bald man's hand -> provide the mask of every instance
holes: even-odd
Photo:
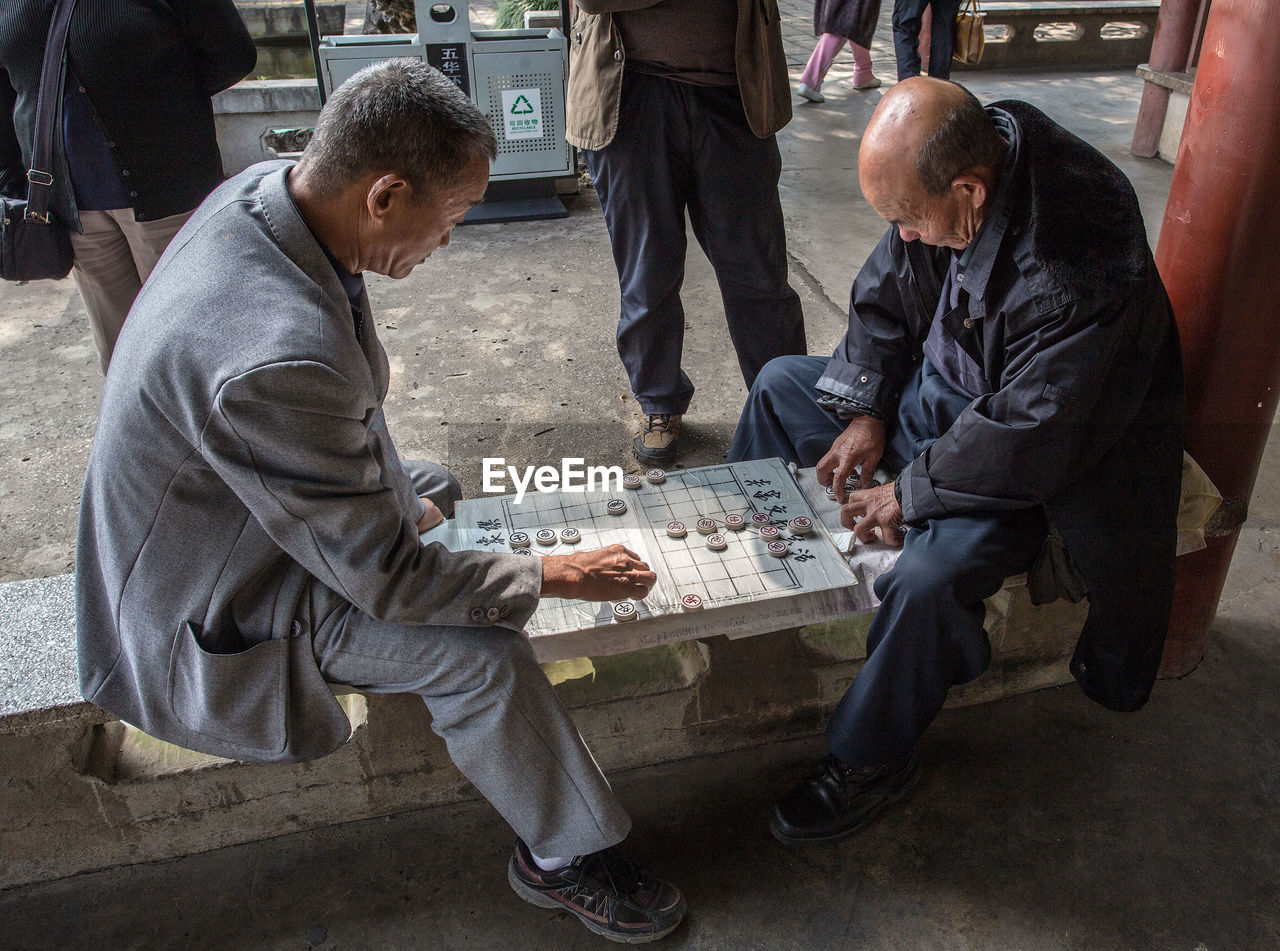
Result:
[[[848,499],[845,487],[849,476],[856,467],[860,467],[863,487],[868,486],[881,459],[885,445],[885,422],[869,416],[860,416],[853,419],[816,465],[818,482],[824,486],[834,486],[836,498],[842,504]]]
[[[901,508],[896,499],[893,484],[888,484],[851,493],[841,512],[841,522],[844,527],[854,530],[855,536],[860,542],[867,543],[875,541],[877,528],[883,541],[893,547],[901,547],[906,530]]]

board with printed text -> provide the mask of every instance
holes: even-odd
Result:
[[[471,549],[528,557],[594,549],[619,542],[652,566],[658,580],[645,599],[620,604],[546,598],[526,627],[541,661],[604,654],[710,635],[746,636],[846,616],[866,609],[858,595],[858,578],[789,468],[779,459],[770,459],[665,472],[628,480],[629,487],[587,491],[528,492],[517,504],[515,496],[487,496],[458,503],[454,518],[423,538],[456,550]]]

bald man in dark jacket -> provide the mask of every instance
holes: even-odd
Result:
[[[776,805],[771,828],[781,841],[798,844],[847,836],[908,790],[918,774],[915,743],[941,708],[950,686],[978,677],[991,662],[981,603],[1010,575],[1029,570],[1053,525],[1088,592],[1090,611],[1069,667],[1086,694],[1114,711],[1133,711],[1144,705],[1156,677],[1171,605],[1182,450],[1183,388],[1179,342],[1170,304],[1150,253],[1134,190],[1114,164],[1026,102],[998,102],[984,110],[962,86],[916,77],[887,93],[869,124],[859,156],[861,187],[872,207],[892,225],[854,281],[848,331],[831,358],[783,357],[764,368],[750,396],[729,458],[736,460],[777,455],[816,469],[844,505],[843,520],[862,539],[905,545],[895,567],[875,582],[881,605],[868,634],[868,660],[835,712],[826,734],[831,754],[815,775]],[[866,487],[880,462],[901,474],[893,484],[845,493],[846,478],[860,474]]]

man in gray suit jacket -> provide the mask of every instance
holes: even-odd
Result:
[[[366,270],[402,279],[449,239],[450,230],[483,195],[497,143],[484,115],[440,73],[404,59],[368,68],[335,91],[300,162],[258,164],[219,187],[175,238],[130,312],[106,382],[82,502],[76,573],[81,683],[86,698],[162,740],[242,761],[293,762],[325,755],[349,738],[350,728],[329,684],[422,695],[455,763],[520,836],[509,869],[510,884],[528,902],[570,911],[598,934],[629,942],[656,939],[676,928],[685,911],[679,890],[637,868],[613,848],[630,831],[628,818],[538,665],[522,629],[543,595],[602,600],[644,596],[656,576],[625,547],[547,557],[449,551],[419,542],[419,533],[451,513],[458,485],[440,466],[400,461],[382,413],[390,373],[360,274]]]

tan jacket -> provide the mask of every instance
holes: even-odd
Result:
[[[625,55],[620,34],[613,21],[612,13],[651,7],[662,0],[578,0],[570,39],[571,57],[565,137],[576,147],[594,150],[604,148],[613,140],[617,127]],[[738,0],[738,19],[735,56],[740,93],[750,128],[759,138],[766,138],[785,126],[792,116],[791,93],[782,41],[777,0]]]

